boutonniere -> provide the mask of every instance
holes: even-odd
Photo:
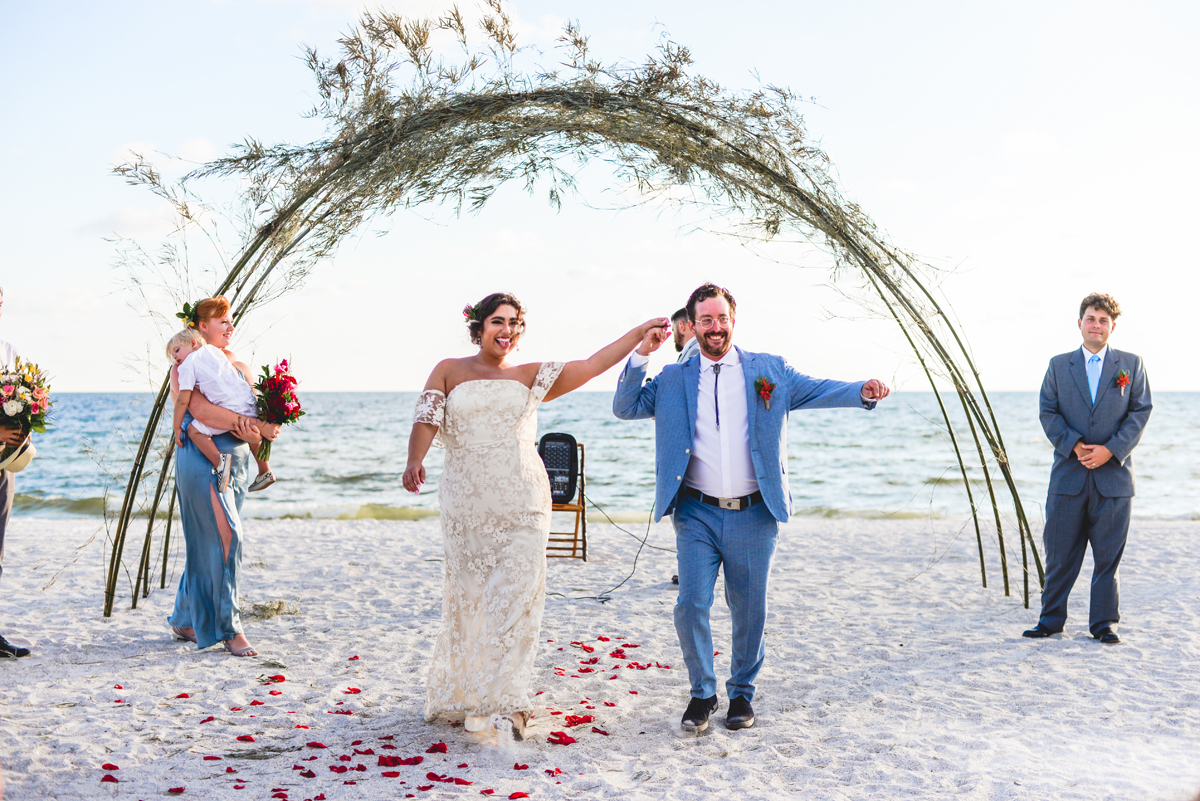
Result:
[[[1115,380],[1115,385],[1121,389],[1121,395],[1123,396],[1125,388],[1129,386],[1131,382],[1130,374],[1128,370],[1119,370],[1116,375]]]
[[[777,384],[770,382],[767,378],[760,376],[755,381],[753,385],[757,395],[763,399],[767,410],[769,410],[773,390],[777,387]]]

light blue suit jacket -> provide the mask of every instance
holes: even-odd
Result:
[[[779,522],[786,522],[792,510],[787,468],[786,427],[789,411],[800,409],[855,407],[873,409],[876,403],[860,398],[864,382],[843,382],[812,378],[796,372],[782,357],[739,350],[745,380],[750,452],[757,482],[769,511]],[[620,419],[655,418],[656,444],[656,475],[655,522],[672,513],[690,458],[694,440],[701,355],[697,354],[681,364],[668,364],[656,378],[645,383],[646,366],[634,367],[627,362],[613,400],[613,413]],[[775,384],[769,410],[753,388],[760,376]]]

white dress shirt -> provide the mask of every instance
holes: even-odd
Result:
[[[257,405],[253,391],[220,349],[206,344],[187,356],[178,367],[179,390],[199,389],[211,403],[244,416],[257,416]]]
[[[754,494],[758,487],[750,452],[745,381],[739,352],[733,347],[716,363],[701,352],[696,418],[691,456],[684,478],[684,483],[708,495],[725,498],[734,498]],[[650,360],[635,351],[630,358],[631,366],[638,367]],[[714,386],[719,390],[720,428],[717,427],[717,413]],[[717,363],[721,364],[719,382],[712,366]]]

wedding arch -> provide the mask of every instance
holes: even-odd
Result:
[[[773,86],[735,94],[692,72],[689,50],[666,39],[642,65],[607,65],[591,58],[587,39],[574,24],[564,28],[554,70],[519,71],[515,63],[522,54],[501,0],[486,0],[480,24],[485,44],[476,50],[469,44],[467,24],[456,7],[439,19],[410,20],[386,13],[366,14],[341,43],[340,58],[331,61],[308,48],[306,61],[317,81],[318,101],[312,113],[326,124],[326,136],[308,144],[267,146],[250,139],[229,156],[207,163],[172,187],[141,156],[115,170],[130,182],[148,188],[172,204],[183,228],[197,222],[197,203],[188,182],[213,175],[238,179],[245,232],[239,253],[222,281],[209,294],[230,296],[237,321],[296,286],[370,217],[424,204],[448,203],[457,211],[481,208],[502,183],[519,178],[530,189],[549,183],[550,202],[559,205],[574,183],[563,162],[609,161],[618,177],[636,187],[642,199],[661,198],[674,203],[682,187],[746,236],[767,239],[788,235],[827,251],[835,274],[853,274],[879,311],[898,325],[934,391],[967,494],[976,533],[983,586],[988,587],[980,516],[987,511],[974,495],[972,471],[982,475],[998,541],[1005,596],[1011,590],[999,494],[1011,498],[1021,550],[1024,604],[1029,607],[1029,551],[1041,584],[1044,572],[1013,477],[996,416],[961,332],[930,287],[932,268],[889,244],[862,209],[842,197],[825,154],[809,141],[792,92]],[[161,531],[162,567],[159,586],[164,587],[175,494],[170,477],[173,453],[164,417],[170,382],[164,377],[141,438],[116,522],[107,575],[104,615],[111,616],[127,536],[135,517],[147,517],[133,591],[132,606],[150,592],[154,532]],[[431,35],[454,36],[464,56],[453,64],[434,54]],[[966,422],[954,421],[936,382],[951,384]],[[404,87],[395,80],[403,72],[412,76]]]

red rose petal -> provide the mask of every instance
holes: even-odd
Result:
[[[271,680],[277,682],[282,682],[286,681],[285,675],[280,674],[276,674],[278,675],[274,675],[267,677]]]
[[[101,766],[103,770],[112,771],[119,770],[119,766],[111,763],[105,763]]]
[[[555,776],[563,775],[563,771],[557,767],[553,769],[547,769],[544,771],[547,775],[552,777]]]
[[[253,706],[264,705],[265,702],[262,702],[256,699],[251,701],[250,706]]]
[[[214,721],[216,717],[210,716],[198,722],[201,724]]]
[[[310,769],[302,772],[299,775],[306,778],[315,778],[316,774]]]
[[[594,726],[592,728],[593,733],[594,732],[608,737],[608,732],[600,729]]]
[[[639,694],[638,693],[638,691],[634,690],[630,690],[629,693],[635,695]]]
[[[118,704],[123,703],[123,699],[115,699],[114,702]]]
[[[309,729],[309,727],[310,726],[297,724],[294,728],[299,729]]]
[[[209,756],[204,756],[203,759],[205,761],[217,761],[223,759],[219,756],[211,755]]]
[[[479,793],[485,795],[491,795],[495,793],[494,789],[487,789],[479,791],[481,792]]]
[[[110,774],[106,774],[101,778],[100,783],[106,783],[110,782],[113,783],[117,783],[118,781],[115,777]]]
[[[182,794],[186,791],[184,787],[178,787],[176,788],[169,788],[167,792],[173,794]]]
[[[622,644],[623,649],[624,648],[637,648],[641,646],[637,644],[626,643]]]
[[[381,740],[393,740],[395,736],[391,735],[386,735],[388,736],[382,736],[378,738]]]
[[[357,783],[356,781],[352,781],[348,780],[343,782],[344,785],[356,785]]]
[[[596,638],[600,641],[605,642],[609,642],[611,638],[603,636],[599,636]]]
[[[187,693],[181,693],[174,697],[177,699],[187,699],[191,696]]]
[[[355,661],[360,659],[359,655],[355,655],[348,658],[348,661]]]
[[[516,799],[527,798],[531,797],[527,793],[523,792],[515,792],[509,795],[509,799]]]
[[[228,774],[233,774],[237,773],[237,770],[230,766],[228,767],[227,767],[225,772]]]
[[[247,742],[255,742],[254,736],[249,735],[243,735],[236,738],[238,741]]]
[[[230,709],[230,711],[243,711],[243,709],[244,708],[235,706]]]
[[[306,745],[311,748],[317,748],[324,749],[328,747],[322,743],[313,741],[315,742],[308,742]]]
[[[124,689],[122,685],[116,684],[115,683],[114,688],[120,690]]]
[[[427,791],[433,788],[433,787],[432,783],[431,785],[422,786],[418,785],[417,789],[421,791]]]
[[[525,770],[529,768],[528,764],[523,765],[519,763],[514,763],[513,769],[518,771]]]
[[[361,689],[354,687],[348,687],[343,694],[357,694],[361,693]]]
[[[269,691],[269,695],[275,696],[282,695],[282,692],[277,690],[273,690]]]
[[[425,753],[448,753],[448,747],[444,742],[440,742],[434,744],[427,749]]]
[[[400,772],[396,771],[386,771],[381,773],[382,776],[390,778],[397,778],[400,776]]]
[[[566,733],[567,732],[558,731],[552,733],[551,737],[547,738],[547,742],[562,745],[568,745],[577,742],[577,740]]]
[[[604,705],[608,707],[615,707],[617,703],[611,702],[604,702]]]

